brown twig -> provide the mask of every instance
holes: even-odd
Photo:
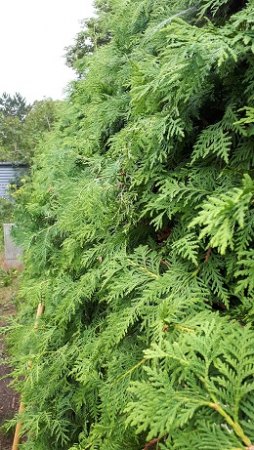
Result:
[[[209,248],[208,249],[205,256],[205,263],[209,263],[208,262],[211,256],[212,252],[212,248],[211,247]]]
[[[143,450],[151,450],[153,446],[154,447],[158,445],[156,444],[159,444],[160,440],[160,438],[156,438],[154,439],[153,439],[147,443],[146,444]]]

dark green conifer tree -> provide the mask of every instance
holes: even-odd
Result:
[[[21,188],[17,218],[20,230],[19,237],[25,248],[25,271],[20,296],[21,311],[18,325],[12,335],[16,361],[16,382],[26,405],[23,421],[27,439],[23,445],[25,450],[156,450],[251,450],[254,445],[254,334],[253,330],[254,268],[253,160],[254,131],[254,1],[226,0],[108,0],[106,8],[100,9],[98,29],[109,37],[106,43],[84,55],[78,67],[85,67],[81,80],[74,82],[66,110],[35,161],[31,182]],[[32,328],[37,302],[45,302],[45,313],[37,332]]]

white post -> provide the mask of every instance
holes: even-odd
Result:
[[[11,235],[11,232],[14,225],[13,223],[5,223],[7,224],[3,224],[4,230],[4,237],[5,259],[5,266],[8,268],[17,268],[21,266],[21,258],[22,252],[21,248],[16,245]]]

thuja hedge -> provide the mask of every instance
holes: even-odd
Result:
[[[44,145],[38,150],[31,179],[20,191],[16,215],[19,226],[19,238],[25,248],[25,270],[21,289],[19,323],[12,333],[16,384],[26,406],[22,419],[25,438],[22,448],[29,450],[142,450],[194,450],[229,450],[252,449],[254,444],[254,307],[254,217],[253,210],[254,188],[253,172],[254,164],[254,1],[206,0],[109,0],[97,2],[98,16],[91,40],[95,44],[77,61],[83,75],[73,85],[62,117]],[[45,303],[45,313],[36,332],[32,326],[38,302]]]

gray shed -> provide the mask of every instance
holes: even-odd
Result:
[[[28,168],[28,166],[24,164],[20,163],[2,162],[0,162],[0,198],[8,198],[8,189],[10,184],[15,182],[27,172]]]

